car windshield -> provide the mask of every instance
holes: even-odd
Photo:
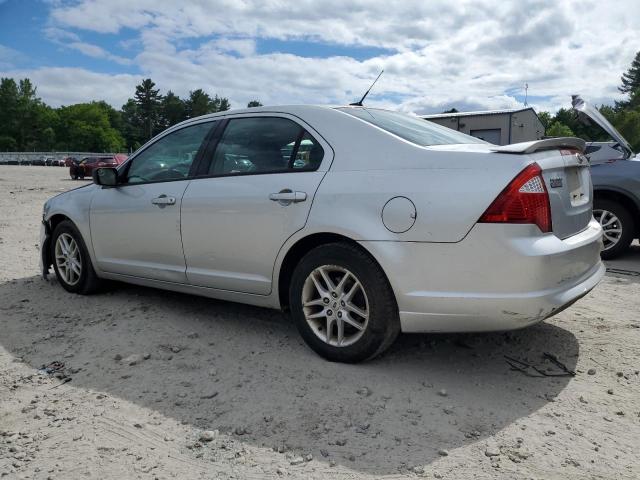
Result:
[[[339,110],[361,119],[397,136],[420,146],[483,143],[487,143],[482,140],[417,117],[401,113],[378,109],[356,107],[343,107]]]

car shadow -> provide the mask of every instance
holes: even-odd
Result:
[[[80,371],[73,375],[73,388],[93,389],[113,395],[199,428],[221,430],[248,444],[312,455],[321,462],[331,460],[363,473],[389,474],[434,461],[445,452],[481,440],[544,407],[565,388],[571,377],[530,377],[509,368],[504,355],[536,364],[545,370],[556,367],[542,359],[544,351],[555,355],[572,370],[579,356],[579,343],[570,331],[545,323],[516,332],[455,335],[403,335],[382,358],[351,366],[324,361],[306,347],[287,318],[281,312],[134,286],[120,285],[105,293],[85,297],[66,293],[54,280],[31,277],[0,283],[0,344],[35,369],[57,359]],[[150,354],[150,358],[132,367],[114,358]]]

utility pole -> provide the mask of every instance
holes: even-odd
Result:
[[[528,83],[525,83],[524,86],[525,90],[525,94],[524,105],[526,108],[528,105],[527,101],[528,93]]]

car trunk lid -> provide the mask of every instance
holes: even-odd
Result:
[[[502,147],[496,147],[494,151],[513,154],[526,154],[542,168],[542,175],[549,197],[552,222],[552,230],[555,235],[563,239],[578,233],[587,228],[592,216],[592,188],[590,176],[588,159],[583,155],[585,144],[583,140],[575,138],[556,138],[510,145]]]
[[[586,124],[594,123],[601,127],[620,147],[624,152],[626,159],[635,156],[631,146],[627,141],[600,112],[599,110],[583,100],[579,95],[572,95],[572,106],[581,121]]]

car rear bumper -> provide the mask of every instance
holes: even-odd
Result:
[[[453,243],[385,242],[361,242],[376,258],[386,272],[395,294],[399,309],[402,332],[461,332],[507,330],[525,327],[554,315],[593,289],[605,274],[605,268],[600,259],[602,228],[593,220],[583,232],[562,240],[552,234],[541,235],[535,226],[521,225],[477,224],[461,242]]]

